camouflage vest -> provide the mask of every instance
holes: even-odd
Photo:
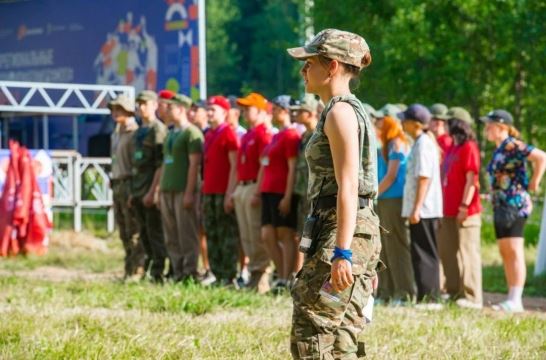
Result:
[[[361,103],[353,94],[332,98],[322,113],[314,133],[306,146],[305,153],[309,168],[308,199],[312,200],[319,196],[324,196],[337,195],[338,187],[335,177],[333,161],[330,148],[329,140],[324,131],[324,126],[326,119],[328,113],[335,103],[342,101],[347,103],[352,106],[355,111],[359,127],[359,136],[361,164],[359,171],[359,184],[358,191],[360,196],[375,198],[377,194],[377,162],[376,139],[375,131]]]

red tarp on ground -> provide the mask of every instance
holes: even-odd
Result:
[[[33,167],[29,151],[15,142],[10,141],[10,160],[3,191],[0,200],[0,256],[16,255],[20,252],[42,254],[47,251],[47,233],[51,227],[51,223],[48,218]]]

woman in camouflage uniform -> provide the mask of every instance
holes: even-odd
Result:
[[[376,268],[380,254],[379,220],[372,208],[377,192],[377,161],[374,129],[360,101],[351,93],[349,84],[352,79],[357,78],[361,70],[372,62],[370,51],[364,39],[358,35],[334,29],[326,29],[317,34],[311,42],[303,47],[288,49],[290,56],[306,62],[301,71],[307,92],[319,95],[326,105],[315,130],[305,150],[305,155],[309,165],[308,197],[312,207],[310,216],[306,220],[300,250],[306,252],[305,262],[292,289],[294,305],[291,339],[291,354],[296,359],[354,359],[364,355],[363,343],[357,340],[366,322],[365,312],[376,278]]]

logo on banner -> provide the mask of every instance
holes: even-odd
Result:
[[[169,6],[165,16],[165,31],[178,31],[178,46],[183,47],[186,43],[190,48],[193,44],[193,33],[190,28],[188,31],[183,31],[189,28],[189,20],[193,20],[197,19],[197,7],[195,3],[189,5],[187,9],[184,5],[185,0],[165,0]]]
[[[94,63],[97,73],[97,83],[103,84],[120,85],[127,85],[134,86],[137,91],[145,89],[155,90],[157,86],[158,49],[156,41],[152,35],[148,33],[146,26],[146,17],[142,15],[138,24],[133,24],[133,14],[128,12],[125,19],[121,19],[114,31],[106,35],[106,40],[103,44],[97,57]]]
[[[24,24],[20,25],[18,29],[17,36],[18,40],[21,40],[28,36],[32,36],[45,34],[44,33],[44,29],[42,28],[29,28],[25,25]]]

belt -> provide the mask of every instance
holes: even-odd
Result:
[[[249,180],[245,181],[239,181],[239,184],[242,185],[247,185],[254,184],[258,181],[254,180]]]
[[[329,196],[319,197],[316,202],[315,207],[316,210],[324,210],[332,208],[337,206],[337,196],[335,195]],[[363,196],[359,196],[359,209],[362,209],[366,207],[373,207],[373,199],[368,197]]]

